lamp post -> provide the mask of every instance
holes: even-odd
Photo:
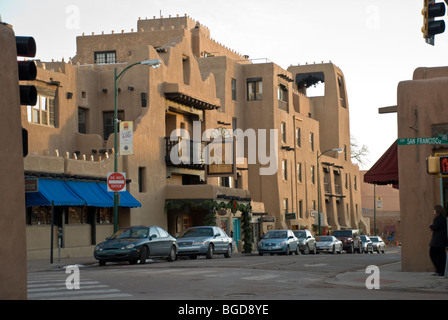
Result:
[[[331,151],[336,151],[339,153],[340,153],[344,150],[341,148],[331,148],[333,149],[329,149],[319,154],[318,150],[317,153],[317,190],[318,214],[318,235],[321,235],[321,218],[320,213],[321,209],[320,202],[320,177],[319,162],[319,158],[324,154]]]
[[[118,112],[117,108],[118,92],[117,82],[124,73],[132,67],[138,65],[145,65],[150,66],[154,68],[158,68],[161,64],[161,60],[157,59],[153,59],[149,60],[145,60],[140,62],[134,63],[130,65],[123,70],[117,75],[117,68],[115,68],[114,73],[114,172],[116,173],[118,170],[118,141],[117,137],[118,133]],[[114,204],[114,233],[118,231],[118,192],[114,192],[113,202]]]

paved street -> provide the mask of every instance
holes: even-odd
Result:
[[[66,280],[72,273],[65,273],[64,269],[28,273],[28,299],[55,299],[59,300],[74,299],[89,300],[93,299],[172,300],[275,300],[326,299],[330,300],[349,299],[448,299],[448,290],[430,290],[410,288],[393,287],[393,283],[399,283],[399,279],[393,279],[390,275],[398,274],[387,271],[400,271],[400,255],[398,249],[391,249],[385,254],[324,254],[312,255],[270,256],[244,255],[238,254],[229,259],[217,255],[212,259],[199,258],[195,260],[182,259],[172,262],[161,260],[150,260],[144,265],[130,265],[126,263],[109,263],[104,267],[100,267],[92,260],[87,264],[79,266],[80,289],[67,290]],[[367,289],[365,283],[369,275],[365,271],[368,265],[377,265],[380,271],[380,289]],[[423,276],[446,285],[448,279],[429,276],[423,273],[418,273]]]

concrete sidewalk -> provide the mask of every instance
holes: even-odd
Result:
[[[405,272],[401,271],[401,263],[398,262],[387,265],[379,266],[379,289],[402,290],[411,290],[426,291],[446,293],[448,298],[448,278],[436,275],[432,272]],[[342,273],[332,278],[327,279],[327,283],[335,285],[353,287],[366,288],[366,280],[371,286],[374,282],[373,278],[369,278],[373,273],[366,273],[366,270],[360,270],[358,271],[354,271]]]

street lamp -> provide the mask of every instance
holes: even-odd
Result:
[[[136,65],[145,65],[150,66],[153,68],[158,68],[161,64],[161,60],[157,59],[149,59],[151,60],[146,60],[131,64],[123,70],[117,75],[117,68],[115,68],[114,73],[114,172],[116,173],[118,170],[118,141],[117,137],[118,129],[118,121],[119,123],[118,116],[117,106],[118,92],[117,83],[119,79],[127,70]],[[114,204],[114,233],[118,231],[118,192],[115,191],[113,200]]]
[[[317,191],[318,211],[318,235],[321,235],[321,218],[320,213],[321,209],[320,202],[320,179],[319,160],[320,156],[321,156],[326,153],[332,151],[336,151],[339,153],[340,153],[344,150],[341,148],[331,148],[333,149],[329,149],[319,154],[318,150],[317,153]]]

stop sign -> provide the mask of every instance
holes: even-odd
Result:
[[[121,192],[126,191],[126,174],[121,172],[109,172],[107,176],[107,190],[110,192]]]

